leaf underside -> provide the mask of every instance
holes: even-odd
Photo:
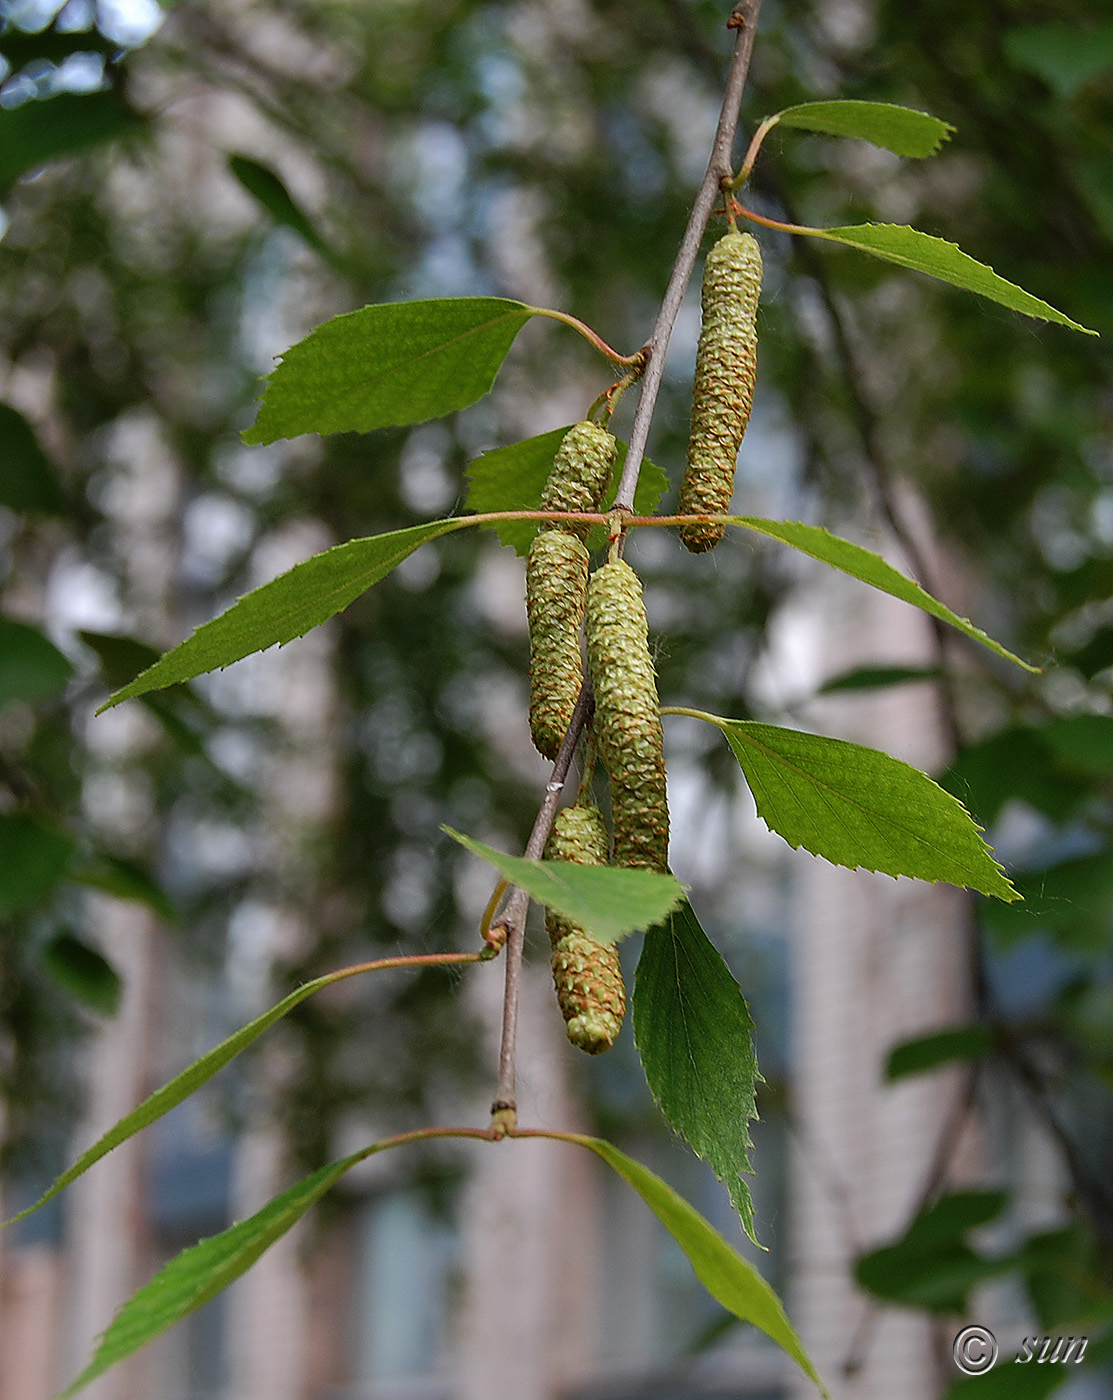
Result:
[[[878,258],[927,275],[1005,306],[1030,317],[1060,324],[1088,335],[1099,334],[1076,322],[1047,303],[1001,277],[988,266],[977,261],[952,243],[907,226],[869,223],[861,225],[807,230],[808,234],[856,248]]]
[[[633,997],[634,1036],[650,1089],[667,1122],[723,1180],[748,1236],[757,1244],[750,1189],[739,1173],[751,1173],[749,1122],[757,1117],[755,1094],[759,1075],[752,1040],[753,1025],[742,992],[716,948],[708,938],[686,899],[664,923],[647,931],[637,969]]]
[[[661,921],[683,897],[683,888],[673,876],[644,870],[582,865],[567,861],[535,861],[507,855],[444,826],[446,833],[474,854],[491,863],[505,878],[527,892],[532,898],[588,929],[600,943],[613,943],[634,930],[647,928]]]
[[[959,616],[893,567],[877,554],[831,533],[825,529],[800,522],[780,521],[744,516],[726,517],[728,523],[750,529],[777,540],[944,621],[997,655],[1036,675],[1040,669],[1023,661],[966,619]]]

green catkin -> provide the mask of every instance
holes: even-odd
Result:
[[[526,569],[526,599],[530,641],[530,725],[534,744],[544,756],[555,761],[572,716],[582,679],[579,630],[583,615],[590,557],[583,542],[591,526],[581,522],[546,522],[530,546]],[[609,487],[616,457],[616,440],[607,430],[587,421],[574,425],[562,440],[542,497],[541,509],[591,512],[599,510]]]
[[[615,864],[667,873],[669,829],[662,733],[655,673],[648,646],[648,627],[640,582],[634,570],[622,559],[609,562],[592,574],[587,591],[585,626],[589,664],[595,695],[595,731],[598,750],[610,777]]]
[[[762,272],[760,248],[751,234],[727,233],[715,244],[705,260],[702,289],[702,324],[697,352],[687,469],[677,505],[679,514],[722,514],[730,510],[737,456],[751,412],[756,370],[757,333],[756,319]],[[695,553],[712,549],[725,534],[725,525],[708,523],[683,525],[678,532],[688,550]]]
[[[549,909],[545,919],[552,946],[552,968],[558,1003],[570,1042],[591,1055],[610,1049],[619,1033],[625,1012],[625,992],[617,947],[599,943],[579,925]],[[579,802],[560,811],[555,818],[546,853],[548,859],[591,865],[607,865],[610,840],[601,813],[592,803]]]

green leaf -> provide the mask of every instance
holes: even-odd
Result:
[[[660,922],[683,897],[683,888],[673,876],[637,869],[580,865],[566,861],[535,861],[503,854],[446,826],[441,828],[462,846],[493,865],[507,880],[525,891],[534,899],[588,929],[598,941],[611,944],[636,929],[644,929]]]
[[[944,1400],[1044,1400],[1071,1379],[1072,1367],[1029,1364],[1016,1365],[1013,1356],[1002,1355],[994,1369],[981,1375],[971,1376],[960,1379],[947,1390]]]
[[[968,887],[1007,901],[1019,898],[960,802],[915,768],[880,751],[843,741],[750,721],[735,721],[700,715],[722,729],[743,770],[762,820],[795,849],[801,847],[838,865]]]
[[[989,267],[966,254],[956,245],[907,226],[869,223],[855,226],[804,230],[808,234],[856,248],[878,258],[922,273],[1005,306],[1028,316],[1064,325],[1088,335],[1099,334],[1081,325],[1040,299],[1002,278]]]
[[[250,654],[292,641],[341,611],[426,541],[469,524],[466,519],[436,521],[381,535],[349,541],[314,556],[238,600],[230,609],[206,624],[109,698],[101,712],[127,699],[225,667]]]
[[[307,216],[292,198],[282,180],[269,168],[246,156],[234,154],[229,156],[228,163],[231,172],[241,184],[279,224],[289,228],[314,249],[324,254],[328,252],[326,245]]]
[[[537,510],[558,448],[569,427],[563,427],[509,446],[488,451],[469,465],[467,508],[477,513],[518,510]],[[660,467],[645,458],[640,474],[634,504],[635,514],[648,516],[654,514],[661,497],[668,488],[668,478]],[[491,525],[504,545],[511,547],[524,558],[539,527],[535,520],[495,522]],[[617,457],[608,499],[613,499],[627,453],[627,443],[617,439]],[[605,537],[601,526],[589,538],[589,547],[601,548]]]
[[[1066,766],[1079,772],[1101,775],[1113,772],[1113,717],[1094,714],[1080,714],[1054,720],[1040,728],[1040,737],[1056,757]]]
[[[70,661],[39,630],[29,625],[0,616],[0,705],[12,700],[37,701],[56,695],[64,688],[73,671]]]
[[[283,1193],[250,1218],[180,1253],[122,1306],[101,1339],[93,1359],[58,1400],[65,1400],[217,1295],[242,1274],[355,1164],[380,1149],[377,1144],[319,1169]]]
[[[738,1318],[755,1325],[791,1356],[826,1398],[831,1399],[786,1315],[779,1298],[752,1265],[742,1257],[690,1205],[657,1176],[604,1140],[579,1136],[574,1139],[592,1151],[624,1178],[639,1194],[683,1250],[700,1282],[721,1305]]]
[[[1076,23],[1052,22],[1007,30],[1003,37],[1002,47],[1013,64],[1042,78],[1060,99],[1070,99],[1092,79],[1113,69],[1113,23],[1108,22],[1093,28],[1085,28]]]
[[[43,950],[43,964],[52,977],[76,998],[98,1012],[110,1016],[117,1012],[122,992],[121,980],[112,965],[98,952],[69,932],[62,932],[46,944]]]
[[[716,948],[709,941],[687,899],[663,923],[647,931],[637,968],[633,997],[634,1036],[652,1095],[672,1128],[687,1141],[726,1186],[748,1236],[757,1244],[750,1189],[739,1173],[751,1172],[749,1122],[757,1117],[755,1094],[759,1077],[752,1039],[753,1024],[740,988]]]
[[[981,1058],[993,1048],[993,1038],[987,1027],[980,1025],[970,1025],[940,1031],[905,1041],[893,1048],[888,1057],[885,1069],[885,1078],[891,1081],[911,1075],[924,1073],[957,1060],[969,1060]]]
[[[727,517],[729,523],[750,529],[782,542],[814,558],[916,607],[956,628],[969,638],[985,646],[999,656],[1012,662],[1032,673],[1039,673],[1039,669],[1021,660],[967,620],[957,615],[911,580],[901,574],[877,554],[832,534],[823,528],[798,522],[776,521],[754,517]]]
[[[68,1167],[34,1203],[14,1216],[0,1223],[1,1230],[31,1215],[115,1148],[164,1115],[191,1095],[237,1056],[274,1023],[316,991],[338,980],[336,974],[327,974],[296,989],[285,998],[216,1046],[151,1095],[116,1123]]]
[[[74,850],[74,842],[66,833],[27,813],[0,813],[0,915],[10,914],[32,906],[45,896],[64,874]]]
[[[166,922],[177,922],[177,910],[165,892],[145,869],[133,862],[104,854],[96,863],[67,871],[68,879],[119,898],[144,904]]]
[[[781,125],[838,136],[861,138],[901,156],[921,158],[933,155],[956,128],[929,114],[893,104],[856,100],[806,102],[786,109],[777,115]]]
[[[431,299],[373,305],[332,318],[288,350],[270,377],[255,424],[242,435],[247,444],[262,444],[307,433],[365,432],[384,427],[417,423],[466,407],[487,393],[516,335],[534,312],[522,302],[487,297]]]
[[[981,918],[999,945],[1007,947],[1041,931],[1049,933],[1060,947],[1075,953],[1101,954],[1108,950],[1113,932],[1113,856],[1104,851],[1094,855],[1075,858],[1040,870],[1022,872],[1015,876],[1015,884],[1024,902],[1010,909],[994,906],[981,910]]]
[[[818,688],[817,694],[822,695],[842,692],[878,689],[903,684],[937,680],[944,674],[938,667],[923,668],[891,666],[868,666],[854,668],[834,676]]]
[[[8,405],[0,403],[0,504],[17,513],[56,515],[65,511],[65,500],[53,464],[42,448],[34,431],[24,416]],[[8,114],[0,112],[0,131]],[[0,153],[0,165],[4,158]]]
[[[987,1259],[975,1253],[962,1239],[967,1231],[996,1218],[1007,1202],[1007,1193],[1000,1191],[961,1191],[942,1197],[919,1214],[901,1240],[861,1257],[854,1273],[860,1285],[875,1295],[908,1306],[943,1312],[964,1313],[969,1290],[980,1282],[1015,1268],[1015,1258]]]
[[[57,158],[75,154],[88,148],[142,129],[147,120],[131,109],[117,92],[107,91],[88,95],[61,95],[42,101],[30,101],[14,109],[0,111],[0,192],[5,192],[24,174]]]

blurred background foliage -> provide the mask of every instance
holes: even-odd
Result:
[[[647,335],[710,143],[727,49],[723,5],[707,0],[426,1],[198,0],[156,13],[150,4],[9,0],[1,6],[0,189],[6,224],[0,257],[0,1076],[8,1172],[33,1175],[64,1148],[76,1103],[74,1043],[117,1002],[120,976],[82,930],[82,885],[145,901],[178,930],[181,956],[219,969],[233,932],[264,899],[298,912],[307,931],[278,969],[288,981],[387,949],[423,951],[473,943],[464,864],[440,823],[521,846],[543,775],[521,727],[527,653],[522,621],[505,608],[509,555],[492,539],[455,535],[426,548],[328,628],[306,722],[227,677],[150,698],[125,721],[91,721],[93,704],[194,623],[313,548],[460,509],[467,462],[481,450],[579,418],[608,378],[579,339],[548,323],[529,326],[491,397],[454,420],[417,429],[245,450],[237,440],[272,357],[330,313],[405,296],[489,293],[546,301],[585,319],[614,345],[633,351]],[[945,780],[989,830],[1029,901],[971,912],[971,961],[982,1031],[939,1051],[1013,1077],[1056,1136],[1071,1176],[1071,1228],[1020,1243],[1011,1261],[987,1261],[962,1240],[994,1203],[929,1215],[860,1276],[879,1295],[944,1309],[993,1268],[1022,1275],[1042,1324],[1111,1311],[1113,1225],[1113,428],[1113,25],[1103,0],[766,0],[742,124],[798,101],[839,95],[907,103],[944,116],[958,133],[935,161],[902,161],[861,144],[778,130],[766,144],[749,198],[761,212],[808,223],[907,222],[945,238],[1103,334],[1097,341],[1045,326],[872,261],[767,233],[757,443],[735,504],[752,513],[797,515],[864,538],[892,531],[913,571],[1008,643],[1048,668],[1030,681],[941,638],[939,706],[956,755]],[[443,973],[372,989],[291,1016],[282,1102],[293,1147],[309,1162],[323,1159],[346,1110],[402,1101],[421,1111],[481,1068],[472,1028]],[[735,541],[698,561],[658,538],[639,542],[666,699],[739,716],[768,713],[752,680],[795,579],[783,556]],[[682,317],[650,450],[676,481],[683,455],[695,309]],[[273,824],[276,785],[291,754],[330,774],[327,795]],[[1023,1007],[1001,1002],[994,968],[1019,955],[1033,968]],[[709,739],[689,756],[713,786],[738,782],[729,755]],[[774,1055],[767,1095],[785,1094]],[[224,1007],[228,1027],[256,1003]]]

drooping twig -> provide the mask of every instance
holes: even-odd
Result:
[[[733,144],[740,105],[747,78],[761,0],[740,0],[727,23],[737,34],[711,157],[684,234],[653,333],[637,359],[646,366],[624,466],[615,503],[615,510],[630,513],[662,375],[667,345],[698,255],[700,243],[722,184],[731,178]],[[502,914],[492,923],[488,937],[506,933],[506,974],[498,1084],[492,1110],[499,1132],[513,1127],[516,1108],[516,1039],[525,923],[529,900],[525,892],[514,888]],[[587,676],[555,764],[525,852],[526,858],[539,859],[544,850],[576,746],[595,705]]]

